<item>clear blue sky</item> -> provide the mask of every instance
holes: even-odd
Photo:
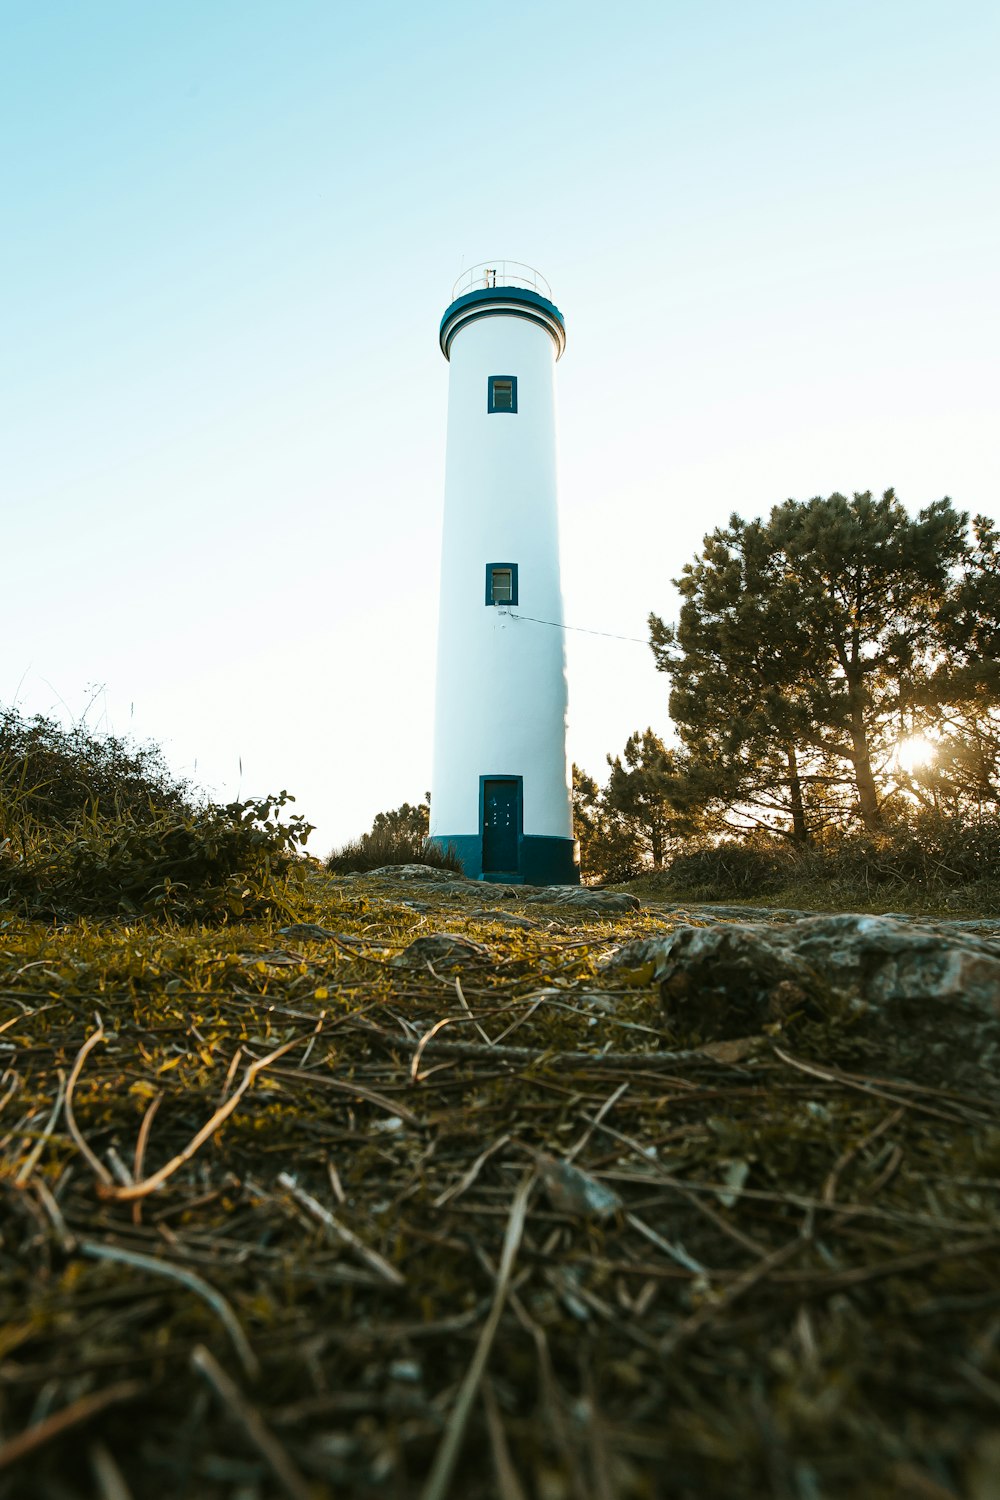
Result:
[[[505,255],[538,265],[566,316],[570,343],[559,369],[564,592],[569,623],[643,638],[649,609],[673,617],[672,577],[731,510],[757,515],[784,498],[893,485],[913,509],[948,492],[959,506],[998,515],[999,7],[994,3],[754,3],[338,4],[330,0],[169,0],[0,0],[0,493],[4,585],[0,601],[0,702],[79,716],[163,743],[173,765],[223,795],[290,788],[318,827],[315,852],[364,829],[377,810],[419,797],[428,785],[447,374],[436,327],[462,265]],[[643,646],[570,635],[571,753],[595,775],[635,727],[667,732],[666,687]]]

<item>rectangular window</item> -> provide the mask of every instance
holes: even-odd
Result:
[[[517,376],[489,376],[488,381],[488,413],[504,412],[517,413]]]
[[[497,563],[486,565],[486,587],[485,602],[487,606],[501,605],[505,606],[518,605],[518,566],[514,563]]]

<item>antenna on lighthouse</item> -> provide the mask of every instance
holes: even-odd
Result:
[[[439,329],[440,347],[449,364],[449,401],[430,837],[437,846],[455,848],[469,877],[492,881],[540,884],[579,883],[579,853],[573,837],[571,791],[566,749],[567,687],[563,630],[540,633],[518,618],[518,610],[555,624],[563,624],[559,561],[555,427],[555,366],[566,346],[565,324],[547,283],[534,268],[512,260],[473,265],[459,276]]]

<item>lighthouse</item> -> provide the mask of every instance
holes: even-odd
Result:
[[[566,344],[565,322],[543,277],[522,263],[497,261],[472,268],[456,284],[440,325],[439,344],[450,368],[430,839],[441,848],[454,847],[469,878],[540,885],[579,883],[579,854],[573,837],[570,781],[566,750],[567,690],[558,537],[554,370]]]

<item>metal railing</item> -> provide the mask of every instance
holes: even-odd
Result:
[[[508,260],[496,260],[475,265],[462,273],[455,283],[452,292],[452,301],[471,292],[496,287],[515,286],[529,289],[551,301],[552,293],[548,282],[535,268],[520,262]]]

